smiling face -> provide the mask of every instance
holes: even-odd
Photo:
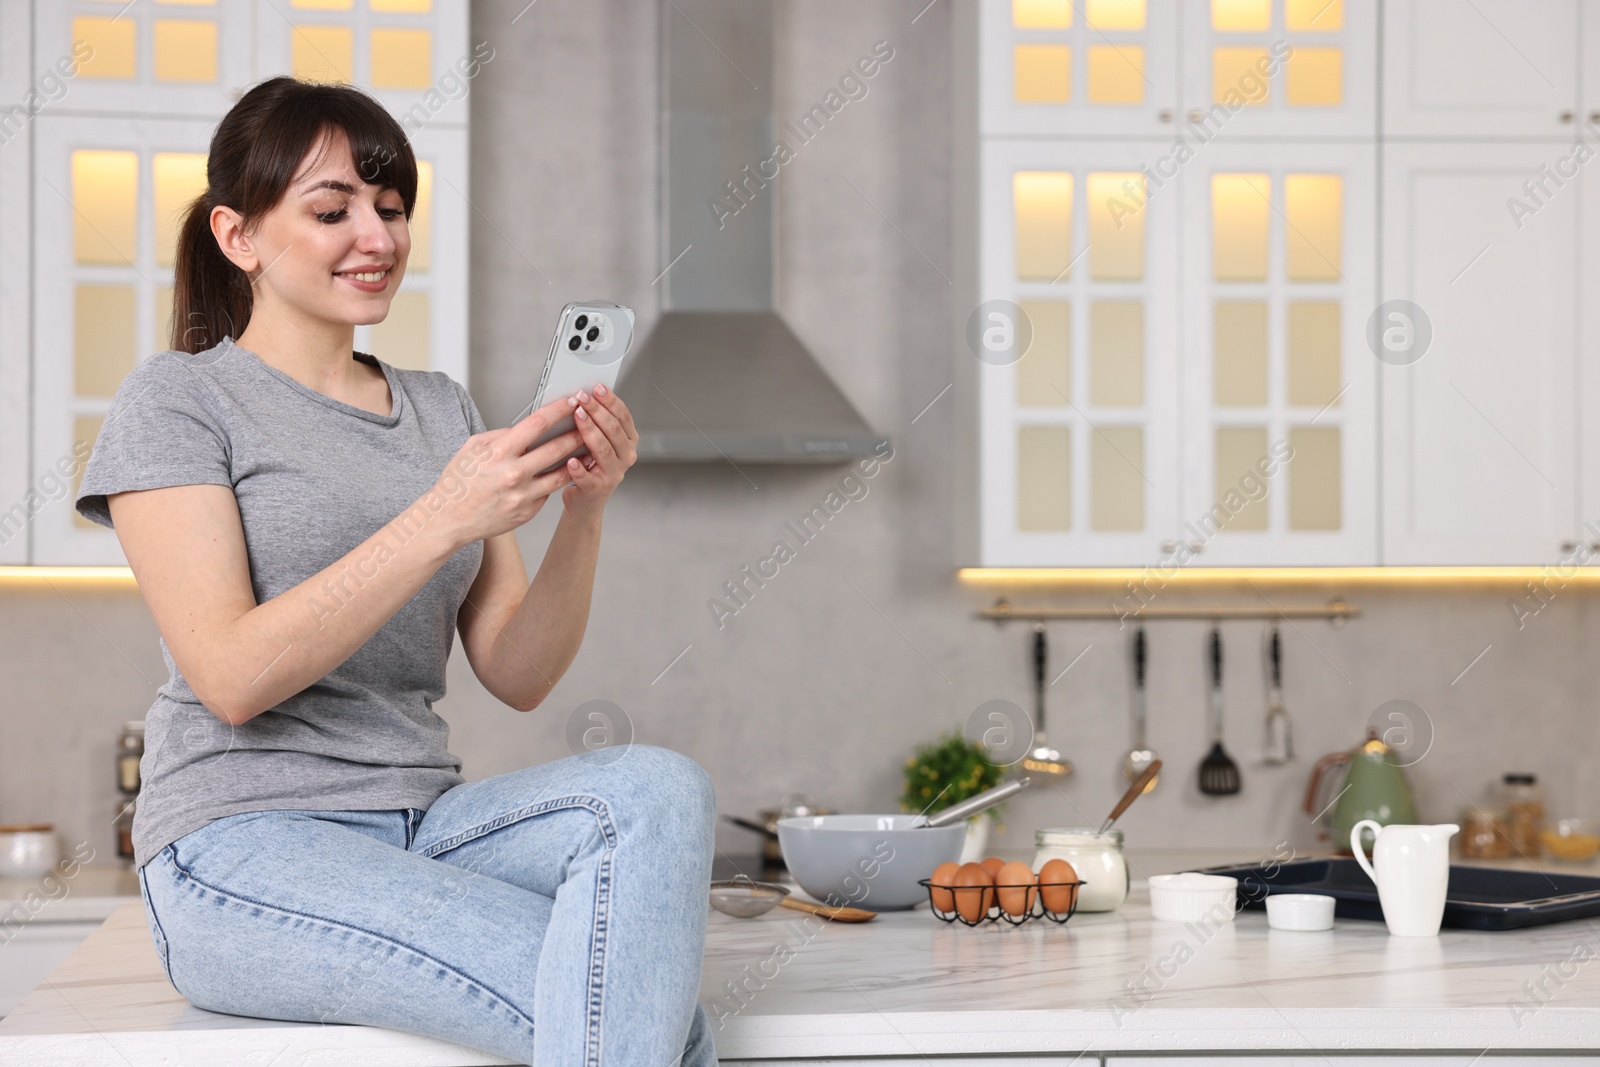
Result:
[[[322,137],[307,153],[279,202],[252,224],[239,229],[237,214],[222,206],[213,211],[212,226],[224,253],[250,276],[253,292],[253,315],[287,313],[316,321],[351,326],[382,322],[403,276],[411,241],[402,195],[394,188],[365,183],[344,133],[336,130]]]

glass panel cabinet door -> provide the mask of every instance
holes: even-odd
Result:
[[[1178,7],[1175,0],[985,0],[979,5],[981,121],[985,133],[1005,135],[1051,134],[1056,135],[1110,134],[1127,138],[1171,136],[1177,99],[1176,54]]]
[[[1560,561],[1575,535],[1578,382],[1574,364],[1579,193],[1573,182],[1536,202],[1522,186],[1572,152],[1547,143],[1403,144],[1386,146],[1384,164],[1384,300],[1408,300],[1384,320],[1388,356],[1381,366],[1383,405],[1384,563],[1396,564],[1533,565]],[[1508,200],[1524,205],[1514,214]]]
[[[255,60],[262,71],[293,73],[311,80],[351,81],[378,97],[410,132],[438,124],[466,127],[468,94],[486,56],[492,63],[493,47],[485,42],[476,51],[468,43],[468,0],[273,0],[258,17],[255,45]]]
[[[1384,5],[1384,124],[1386,136],[1445,136],[1469,139],[1542,137],[1571,142],[1577,134],[1578,57],[1573,46],[1579,32],[1578,0],[1411,0]],[[1590,4],[1583,21],[1587,25],[1598,13]],[[1586,72],[1591,84],[1600,71],[1591,65]]]
[[[1363,332],[1374,303],[1375,151],[1370,144],[1211,145],[1183,170],[1183,505],[1169,536],[1194,553],[1190,565],[1359,565],[1376,563],[1375,454],[1376,377]]]
[[[979,357],[981,519],[981,563],[990,566],[1084,566],[1156,563],[1178,504],[1177,466],[1175,269],[1178,197],[1174,189],[1150,189],[1139,167],[1149,152],[1135,145],[990,140],[983,143],[980,175],[981,295],[974,332],[983,357]],[[1004,349],[1008,329],[1019,339],[1014,350]],[[992,349],[983,347],[987,336],[998,338]]]
[[[252,4],[237,0],[62,0],[33,3],[36,21],[34,61],[37,72],[75,70],[73,76],[63,78],[62,108],[78,112],[137,114],[222,114],[252,81]]]
[[[1376,135],[1377,4],[1372,0],[1192,0],[1184,4],[1182,136],[1198,146],[1215,139],[1262,136],[1313,137],[1336,136],[1370,137]]]
[[[179,212],[203,189],[205,152],[213,124],[211,120],[54,116],[47,113],[35,119],[35,221],[39,233],[59,235],[57,239],[36,241],[33,319],[34,383],[33,455],[41,471],[78,454],[86,460],[116,389],[138,361],[169,346],[173,236]],[[35,517],[31,563],[52,565],[125,563],[115,534],[82,518],[71,505],[83,473],[79,462],[66,498]]]

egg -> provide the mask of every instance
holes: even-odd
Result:
[[[1004,861],[996,857],[989,857],[981,860],[981,866],[985,869],[992,879],[996,879],[1000,870],[1004,865]]]
[[[1023,861],[1013,861],[1002,865],[996,879],[998,903],[1002,910],[1012,917],[1019,917],[1032,911],[1036,891],[1033,887],[1037,880],[1030,866]],[[1009,886],[1027,888],[1005,888]]]
[[[956,908],[962,919],[969,923],[975,923],[986,916],[993,901],[993,880],[988,871],[979,863],[966,863],[959,868],[953,881]]]
[[[946,888],[941,889],[936,887],[948,887],[955,885],[954,879],[961,865],[954,862],[946,862],[936,867],[929,879],[931,884],[931,902],[933,907],[939,911],[947,914],[955,910],[954,895]]]
[[[1065,914],[1071,907],[1077,887],[1069,884],[1065,885],[1050,883],[1071,883],[1078,880],[1077,871],[1065,860],[1057,858],[1048,861],[1041,867],[1038,876],[1040,896],[1045,910],[1058,914]]]

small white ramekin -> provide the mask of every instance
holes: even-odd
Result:
[[[1153,875],[1149,878],[1152,916],[1159,921],[1194,922],[1204,920],[1231,922],[1237,909],[1237,879],[1233,877],[1186,872],[1174,874]]]
[[[1318,931],[1331,929],[1333,925],[1336,898],[1318,894],[1271,894],[1266,897],[1266,907],[1269,926],[1274,929],[1300,931]]]

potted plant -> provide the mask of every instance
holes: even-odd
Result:
[[[970,741],[958,730],[918,746],[906,761],[904,769],[905,788],[899,800],[901,810],[929,815],[998,785],[1004,769],[987,758],[987,750],[980,744]],[[1002,803],[985,812],[969,817],[961,862],[975,862],[985,855],[992,815],[997,823],[1006,804]]]

